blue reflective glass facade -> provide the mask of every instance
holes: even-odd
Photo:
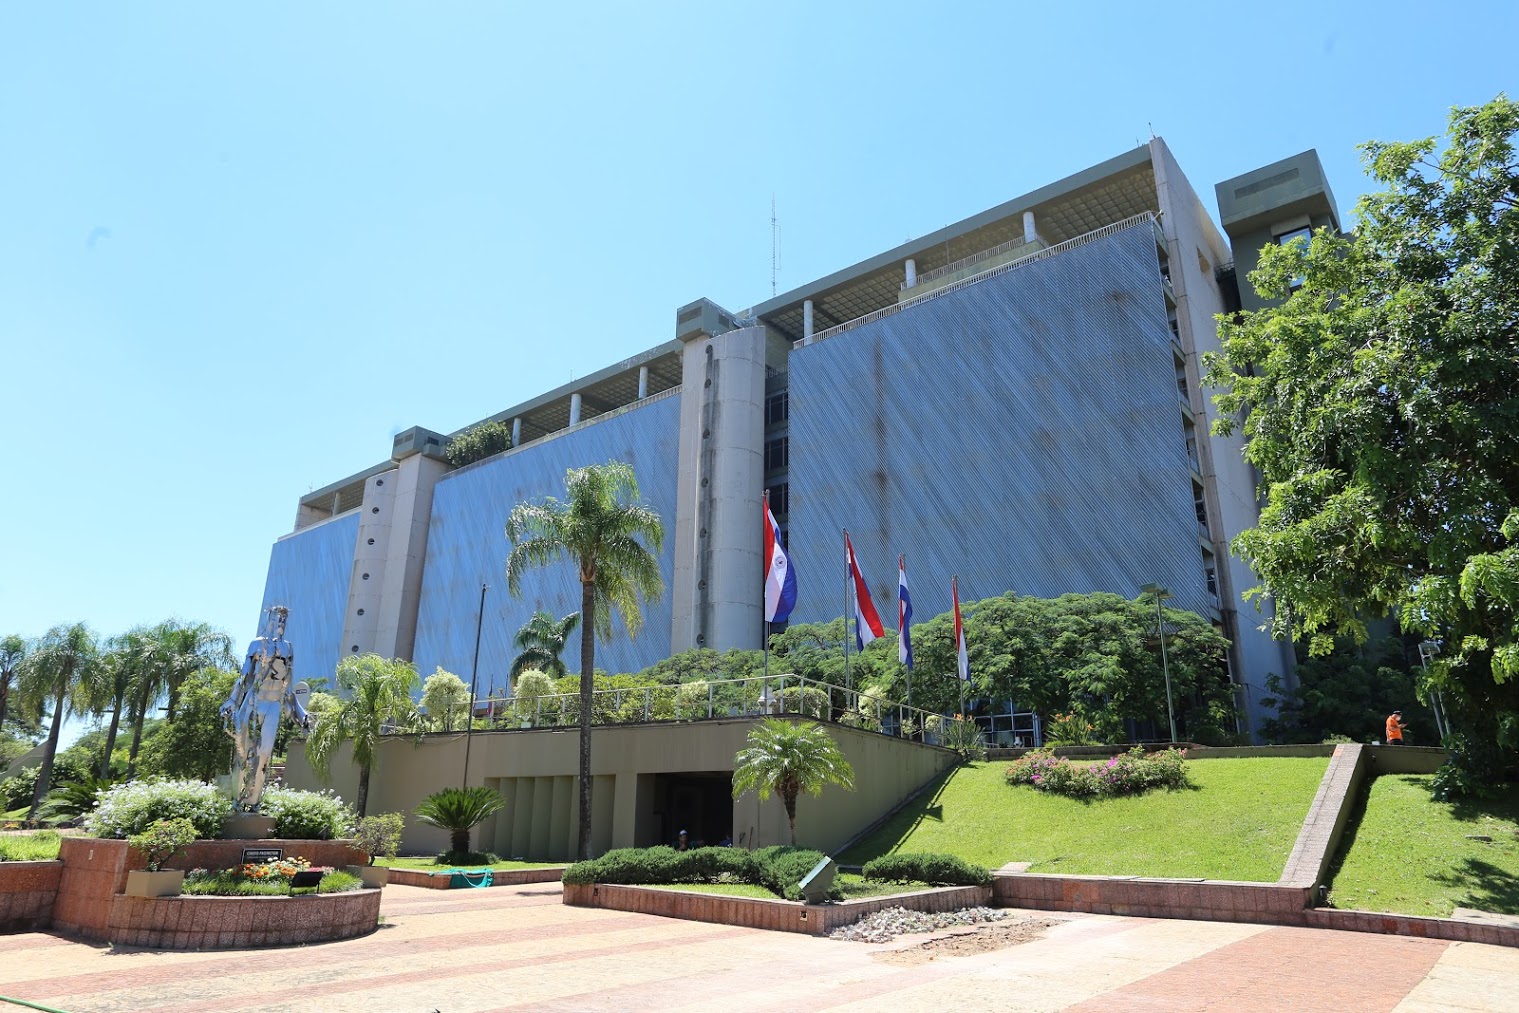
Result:
[[[515,650],[511,639],[536,609],[560,616],[580,609],[580,586],[574,565],[568,560],[524,574],[520,598],[506,593],[504,563],[509,547],[504,532],[506,517],[517,503],[564,496],[564,474],[570,468],[621,460],[633,466],[644,501],[663,516],[666,536],[659,563],[666,587],[662,599],[643,608],[643,629],[632,641],[619,621],[610,640],[597,639],[597,667],[613,673],[635,671],[669,656],[680,397],[670,396],[448,475],[439,482],[434,493],[414,655],[419,672],[427,676],[438,665],[469,680],[482,582],[488,584],[480,645],[479,684],[482,697],[493,687],[504,689]],[[563,656],[571,671],[579,670],[578,634]]]
[[[342,653],[341,638],[360,516],[356,512],[303,529],[276,542],[272,549],[262,609],[281,604],[291,609],[286,634],[295,651],[294,673],[297,679],[332,678]],[[262,614],[250,634],[248,640],[262,630]]]
[[[1151,228],[1144,224],[1009,271],[792,352],[790,363],[790,550],[804,585],[794,621],[821,621],[844,612],[841,528],[848,528],[883,621],[893,626],[897,553],[906,553],[916,615],[925,618],[950,609],[949,576],[959,573],[962,601],[1013,591],[1040,596],[1101,590],[1134,597],[1140,584],[1159,581],[1177,594],[1174,605],[1206,614],[1211,602],[1206,590],[1157,252]]]

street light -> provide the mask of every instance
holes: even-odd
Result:
[[[1141,592],[1152,595],[1155,599],[1157,611],[1157,632],[1160,643],[1166,691],[1169,723],[1170,727],[1170,741],[1174,744],[1177,740],[1177,735],[1171,684],[1169,677],[1168,658],[1165,637],[1162,607],[1163,600],[1174,597],[1165,586],[1154,583],[1141,586]]]

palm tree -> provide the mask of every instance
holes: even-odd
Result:
[[[141,669],[140,630],[133,630],[112,639],[107,650],[96,667],[88,691],[90,710],[98,716],[108,709],[111,713],[101,763],[99,778],[110,779],[111,758],[120,727],[123,710],[128,706],[128,700],[134,698]]]
[[[525,670],[538,670],[560,679],[569,673],[561,658],[570,636],[580,622],[580,613],[571,613],[556,621],[548,612],[535,611],[530,620],[519,629],[514,641],[520,652],[511,665],[509,676],[513,681]]]
[[[13,634],[0,638],[0,732],[2,732],[8,709],[11,688],[19,666],[26,655],[27,649],[26,641],[20,635]]]
[[[330,762],[341,742],[351,742],[353,760],[360,769],[355,803],[358,816],[365,816],[370,775],[377,761],[381,736],[389,730],[413,727],[419,718],[411,695],[418,684],[418,676],[412,663],[398,659],[385,659],[376,654],[348,655],[338,665],[336,675],[338,686],[344,697],[339,704],[317,716],[306,746],[308,760],[324,781],[330,777]]]
[[[773,718],[764,720],[749,733],[747,746],[736,754],[732,796],[736,799],[750,791],[756,791],[761,802],[768,800],[772,791],[780,795],[785,807],[790,827],[790,844],[796,845],[796,803],[801,790],[817,796],[825,785],[834,784],[850,791],[854,790],[854,771],[827,731],[815,722],[792,722]]]
[[[149,628],[139,627],[119,637],[115,647],[121,658],[121,662],[130,672],[128,695],[129,718],[132,730],[126,777],[129,781],[135,776],[137,758],[141,747],[145,723],[149,709],[164,691],[163,672],[154,663],[154,642]]]
[[[19,689],[22,697],[43,707],[51,698],[52,716],[44,753],[27,819],[29,823],[35,821],[42,799],[48,791],[65,709],[72,705],[78,711],[83,703],[75,698],[92,678],[92,670],[98,662],[98,648],[95,634],[83,622],[54,627],[38,641],[19,667]]]
[[[470,851],[470,835],[473,828],[490,816],[504,809],[507,804],[496,790],[486,787],[476,786],[464,788],[447,788],[434,793],[423,800],[414,810],[414,814],[424,823],[447,831],[451,834],[450,852],[459,860]]]
[[[505,566],[510,593],[520,596],[522,572],[567,557],[577,566],[581,587],[579,826],[578,855],[583,860],[591,858],[591,725],[596,634],[610,636],[614,611],[621,616],[631,638],[642,625],[638,599],[656,600],[664,588],[657,557],[663,542],[663,526],[659,513],[636,502],[639,495],[635,474],[627,463],[613,462],[566,472],[567,504],[549,498],[538,504],[520,504],[510,513],[505,530],[512,547]]]
[[[231,652],[231,637],[206,623],[186,623],[176,619],[170,619],[152,628],[146,635],[150,644],[148,654],[151,662],[158,670],[161,683],[168,693],[167,718],[171,723],[177,715],[180,689],[185,680],[202,669],[213,668],[225,669],[233,666],[235,660]]]

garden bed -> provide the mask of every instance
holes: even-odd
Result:
[[[628,911],[728,925],[821,935],[889,906],[929,912],[940,912],[987,905],[992,894],[989,887],[972,886],[935,888],[875,898],[816,905],[778,899],[766,899],[684,891],[665,888],[587,883],[564,885],[564,904]]]

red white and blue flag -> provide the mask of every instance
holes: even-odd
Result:
[[[794,608],[797,598],[797,579],[781,540],[780,528],[768,506],[768,496],[764,502],[764,556],[766,568],[765,575],[765,620],[773,624],[785,623]]]
[[[852,544],[846,531],[845,535],[847,563],[852,584],[856,618],[856,640],[858,649],[863,652],[865,644],[884,635],[884,628],[872,602],[866,582],[862,575],[852,548]]]
[[[899,615],[898,637],[899,643],[899,660],[910,672],[913,666],[913,656],[909,628],[912,617],[912,609],[905,570],[905,558],[899,554],[899,588],[898,593]]]
[[[967,648],[959,601],[956,576],[952,581],[953,615],[957,657],[957,675],[960,680],[969,682],[970,678]]]

